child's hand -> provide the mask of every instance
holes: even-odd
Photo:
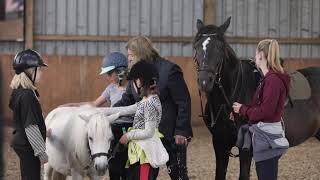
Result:
[[[123,134],[119,141],[120,143],[126,145],[128,142],[129,141],[126,135],[125,133],[124,136]]]

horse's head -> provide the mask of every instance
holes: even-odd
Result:
[[[108,158],[109,154],[108,154],[111,144],[112,139],[113,141],[113,136],[110,123],[119,117],[119,114],[115,114],[108,116],[107,116],[103,113],[98,112],[100,113],[96,113],[89,116],[80,116],[81,118],[86,120],[88,122],[87,125],[87,138],[92,160],[93,162],[93,166],[100,176],[105,174],[106,171],[108,167],[108,163],[109,159]]]
[[[229,17],[226,22],[222,25],[218,27],[214,25],[204,25],[201,20],[197,20],[197,27],[198,31],[194,39],[193,45],[195,50],[194,60],[197,67],[198,73],[198,84],[201,90],[207,92],[211,91],[216,80],[221,77],[221,72],[226,60],[227,53],[227,49],[226,44],[224,38],[224,34],[226,30],[229,26],[231,17]]]

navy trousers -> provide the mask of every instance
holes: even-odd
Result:
[[[258,162],[256,162],[256,169],[257,175],[259,180],[277,180],[278,174],[278,162],[281,156],[278,156],[276,157],[262,161]]]

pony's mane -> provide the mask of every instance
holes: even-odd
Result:
[[[99,111],[95,112],[97,113],[92,114],[92,117],[88,121],[86,124],[84,120],[80,120],[76,118],[78,120],[82,122],[80,123],[79,121],[77,128],[72,129],[74,130],[72,134],[73,137],[70,139],[76,139],[76,141],[74,141],[74,147],[75,147],[74,151],[78,159],[83,165],[87,165],[89,164],[91,160],[89,152],[88,133],[89,132],[100,133],[98,134],[105,135],[102,133],[106,133],[108,137],[113,137],[113,134],[112,134],[110,122],[107,120],[107,116],[103,113],[99,113]],[[89,113],[92,113],[92,109],[91,109]],[[105,130],[110,129],[110,132]]]

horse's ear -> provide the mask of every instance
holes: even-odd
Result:
[[[223,23],[225,24],[222,24],[219,28],[220,32],[224,34],[229,26],[230,25],[231,17],[231,16]]]
[[[110,123],[114,121],[120,117],[120,113],[118,112],[119,113],[112,114],[108,116],[107,115],[107,119]]]
[[[203,22],[199,19],[197,19],[197,29],[198,31],[205,26]]]
[[[92,115],[80,114],[78,116],[79,118],[87,123],[90,121]]]

